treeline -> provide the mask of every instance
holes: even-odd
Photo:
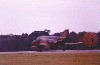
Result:
[[[9,51],[30,51],[31,49],[33,39],[34,40],[38,37],[43,35],[48,36],[50,32],[50,30],[46,30],[42,31],[35,31],[28,35],[26,32],[24,35],[24,33],[21,35],[12,35],[14,34],[8,35],[0,35],[0,51],[4,51],[2,52]],[[82,42],[82,39],[84,35],[86,32],[84,32],[86,31],[77,33],[73,31],[69,33],[69,37],[66,38],[66,42],[71,43]],[[97,33],[96,33],[98,37],[99,42],[98,46],[100,46],[100,32],[99,32]],[[60,35],[60,33],[56,33],[53,35],[58,36]]]
[[[48,36],[49,35],[49,31],[48,30],[44,31],[46,30],[42,31],[35,31],[28,35],[27,33],[23,33],[22,35],[12,35],[14,34],[7,35],[0,35],[0,51],[6,52],[7,51],[27,51],[31,50],[32,42],[34,40],[38,37],[44,35]]]
[[[96,33],[94,34],[96,34],[98,38],[98,42],[97,45],[91,48],[87,47],[86,45],[82,43],[83,44],[70,44],[73,43],[81,43],[83,40],[83,36],[86,35],[84,34],[88,32],[85,31],[77,33],[73,31],[69,33],[69,35],[65,40],[65,42],[69,44],[68,48],[69,46],[70,48],[68,49],[100,49],[100,32]],[[53,35],[59,36],[60,34],[61,33],[56,33]]]

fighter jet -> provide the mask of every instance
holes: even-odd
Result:
[[[51,49],[58,48],[62,46],[64,46],[63,40],[64,41],[67,36],[68,38],[69,32],[68,28],[66,31],[65,29],[62,33],[61,32],[59,36],[40,36],[35,40],[32,42],[32,48],[36,49],[38,51],[48,50]],[[63,50],[64,50],[64,49],[63,48]]]

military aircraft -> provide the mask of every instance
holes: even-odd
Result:
[[[66,31],[65,29],[62,33],[61,32],[59,36],[40,36],[35,40],[32,42],[32,48],[36,49],[37,51],[41,51],[46,50],[53,49],[57,48],[55,49],[63,47],[63,50],[65,50],[64,47],[64,42],[62,41],[64,41],[67,36],[68,38],[69,32],[68,28]]]

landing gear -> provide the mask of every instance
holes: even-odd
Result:
[[[38,45],[37,48],[37,52],[42,52],[44,48],[44,45]]]
[[[62,50],[65,51],[65,49]]]
[[[37,52],[42,52],[44,50],[37,50]]]

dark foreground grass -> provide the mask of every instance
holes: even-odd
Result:
[[[32,53],[34,54],[3,54],[5,55],[1,54],[0,57],[0,65],[100,65],[100,53],[55,53],[51,54],[47,53],[48,54],[44,53],[38,53],[40,54],[36,53]]]

